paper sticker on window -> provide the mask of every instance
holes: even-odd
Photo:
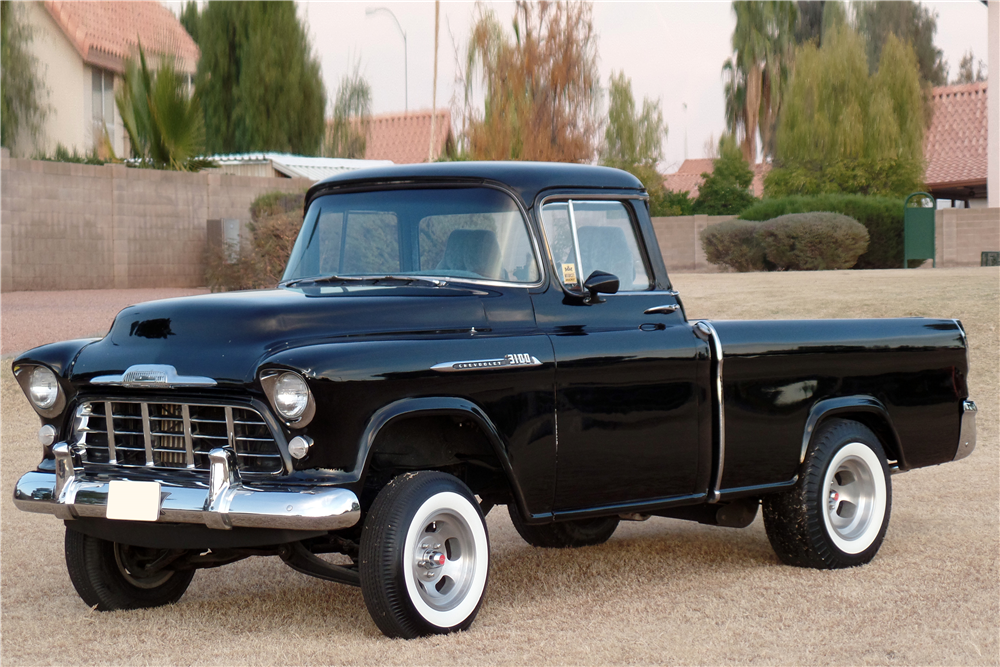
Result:
[[[571,263],[562,263],[563,282],[567,285],[575,285],[577,282],[577,278],[575,264]]]

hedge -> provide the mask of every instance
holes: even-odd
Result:
[[[783,215],[763,223],[758,223],[755,238],[763,247],[766,258],[777,270],[825,270],[848,269],[854,267],[859,257],[867,250],[869,243],[869,234],[863,225],[848,216],[825,212],[813,212]]]
[[[869,235],[868,249],[858,260],[854,268],[867,269],[901,268],[903,263],[903,201],[898,199],[868,196],[827,194],[829,195],[804,196],[798,195],[779,198],[765,199],[743,211],[738,218],[744,220],[761,222],[791,213],[824,212],[840,213],[849,216],[864,225]]]
[[[757,235],[758,223],[735,219],[714,224],[707,227],[700,234],[703,249],[709,262],[716,265],[726,266],[738,272],[764,271],[771,269],[765,263],[765,249]]]

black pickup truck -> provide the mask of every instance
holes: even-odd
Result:
[[[968,348],[962,324],[952,319],[781,321],[689,321],[666,273],[640,182],[624,172],[592,166],[519,163],[452,163],[381,168],[339,175],[314,185],[306,196],[304,221],[281,284],[273,290],[208,295],[140,304],[122,310],[105,337],[51,344],[26,352],[12,370],[39,417],[42,460],[15,485],[14,501],[21,510],[53,514],[66,524],[65,553],[71,580],[85,603],[100,610],[152,607],[178,601],[198,568],[216,567],[253,555],[275,555],[305,574],[361,587],[370,614],[384,634],[407,638],[469,628],[484,598],[491,556],[484,514],[503,503],[519,535],[537,547],[575,547],[608,541],[620,521],[670,517],[729,527],[747,527],[761,508],[768,538],[782,562],[816,568],[850,567],[871,561],[883,540],[891,513],[891,474],[963,458],[973,451],[975,406],[968,398]]]

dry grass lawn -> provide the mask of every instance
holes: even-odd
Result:
[[[384,639],[367,616],[359,590],[313,579],[290,570],[276,558],[252,558],[227,567],[198,572],[186,596],[173,607],[144,611],[100,613],[88,610],[71,587],[62,558],[63,525],[52,517],[17,512],[9,498],[17,477],[37,463],[36,419],[11,377],[9,358],[2,365],[2,554],[2,660],[4,664],[610,664],[873,664],[996,665],[1000,660],[1000,550],[998,424],[1000,273],[992,269],[942,269],[934,270],[673,276],[690,316],[716,319],[926,316],[959,317],[966,325],[972,347],[971,387],[980,409],[978,448],[969,459],[893,477],[893,514],[883,549],[869,566],[842,571],[815,571],[782,566],[769,547],[760,519],[743,531],[661,519],[624,524],[606,545],[576,550],[539,550],[521,543],[502,508],[487,517],[494,555],[487,601],[470,632],[407,642]]]

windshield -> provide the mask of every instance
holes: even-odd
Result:
[[[309,207],[282,281],[317,279],[332,276],[422,276],[531,284],[539,281],[539,271],[524,219],[512,198],[503,192],[489,188],[436,188],[408,190],[388,190],[328,195],[316,199]]]

